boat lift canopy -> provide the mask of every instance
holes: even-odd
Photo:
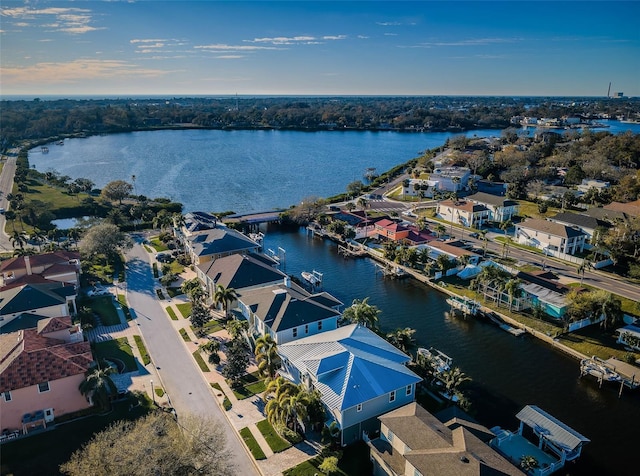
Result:
[[[556,447],[561,448],[568,452],[572,452],[590,440],[568,426],[534,405],[526,405],[516,416],[520,421],[530,427],[542,438],[554,444]]]

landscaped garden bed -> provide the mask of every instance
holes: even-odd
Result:
[[[125,373],[138,370],[135,358],[131,346],[125,336],[121,338],[105,341],[92,344],[95,356],[97,360],[105,359],[116,363],[121,362],[123,365]]]

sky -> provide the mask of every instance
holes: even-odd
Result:
[[[606,96],[611,81],[611,92],[623,91],[626,96],[640,96],[640,2],[554,1],[353,1],[131,0],[3,1],[0,5],[0,95],[108,96],[285,95],[415,95]]]

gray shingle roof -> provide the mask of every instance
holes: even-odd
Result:
[[[217,284],[221,284],[226,288],[232,288],[236,290],[253,286],[278,282],[283,282],[286,274],[265,263],[262,259],[258,259],[252,254],[246,255],[235,254],[220,258],[212,262],[207,262],[196,266]]]
[[[550,220],[561,223],[566,224],[570,226],[573,225],[578,226],[581,228],[594,229],[598,226],[609,226],[608,224],[594,217],[586,215],[573,213],[563,212],[556,215],[550,218]]]
[[[478,192],[474,194],[467,196],[466,199],[475,202],[484,204],[488,204],[495,207],[505,207],[518,205],[517,201],[509,199],[505,197],[482,192]]]
[[[63,304],[67,302],[65,296],[75,295],[75,289],[71,286],[64,286],[60,283],[53,283],[51,284],[30,284],[5,290],[0,292],[0,315],[5,315],[28,311]]]
[[[559,447],[571,451],[582,444],[590,441],[590,440],[538,407],[533,405],[528,405],[515,416],[521,421],[540,432],[544,433],[544,438],[550,441]]]
[[[193,251],[198,256],[202,256],[213,255],[223,253],[238,252],[244,250],[251,250],[258,249],[259,245],[255,242],[237,231],[223,227],[203,231],[189,237]]]
[[[526,228],[556,236],[568,238],[579,236],[585,233],[568,226],[546,220],[530,218],[516,226],[523,228]]]

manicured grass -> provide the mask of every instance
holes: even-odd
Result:
[[[108,326],[120,324],[120,319],[113,303],[113,296],[98,296],[100,297],[93,298],[87,301],[92,310],[99,315],[103,325]]]
[[[283,471],[283,476],[326,476],[325,473],[321,472],[318,468],[322,462],[322,457],[316,457],[309,460],[303,462],[292,468]]]
[[[217,383],[210,383],[211,387],[215,389],[220,392],[220,394],[224,395],[223,404],[223,408],[227,411],[228,411],[232,408],[232,404],[231,402],[221,387],[219,383],[215,382]]]
[[[127,303],[125,295],[122,294],[118,294],[117,297],[119,303],[124,313],[127,320],[128,321],[132,320],[132,316],[129,308]]]
[[[365,442],[359,442],[348,446],[343,449],[343,455],[338,464],[338,472],[332,474],[343,476],[359,476],[365,474],[372,474],[373,469],[369,457],[369,449]],[[321,456],[317,456],[283,472],[283,476],[322,476],[326,474],[322,472],[317,468],[322,464],[324,458]]]
[[[141,336],[137,335],[133,335],[134,339],[142,358],[143,364],[144,365],[148,365],[151,361],[150,357]]]
[[[60,474],[58,469],[59,465],[69,460],[71,454],[92,438],[93,434],[104,429],[116,421],[123,420],[133,420],[147,413],[150,408],[150,402],[142,406],[137,406],[129,411],[129,407],[135,399],[128,399],[121,402],[115,403],[113,411],[104,415],[96,415],[57,425],[55,429],[2,445],[2,455],[0,469],[0,474],[29,475],[55,475]]]
[[[191,340],[186,330],[187,329],[182,328],[178,330],[181,336],[185,342],[191,342]]]
[[[152,269],[154,278],[158,278],[159,277],[159,273],[157,263],[155,262],[153,263],[152,264]]]
[[[522,200],[518,200],[519,204],[519,211],[518,215],[522,217],[526,217],[539,218],[543,219],[547,217],[553,216],[561,212],[561,209],[549,207],[546,213],[541,214],[538,209],[538,204],[531,202]]]
[[[239,380],[243,383],[241,387],[232,387],[234,394],[238,400],[242,400],[265,391],[265,385],[264,380],[260,377],[258,371],[245,375]]]
[[[160,241],[158,237],[155,237],[151,239],[150,238],[149,242],[156,252],[160,252],[165,251],[169,249],[162,241]]]
[[[178,318],[175,313],[172,307],[170,306],[169,306],[165,308],[165,309],[169,315],[172,320],[178,320]]]
[[[256,423],[257,427],[264,437],[273,452],[276,453],[286,450],[292,446],[289,442],[281,437],[275,430],[268,420],[266,419]]]
[[[222,322],[214,319],[205,324],[203,327],[203,331],[205,334],[209,334],[214,333],[223,329],[224,329],[224,326]]]
[[[185,303],[176,304],[177,309],[178,309],[184,318],[188,318],[190,316],[191,312],[192,304],[189,302]]]
[[[239,431],[240,436],[242,437],[245,443],[256,460],[261,460],[266,459],[266,456],[256,440],[247,426]]]
[[[155,391],[156,396],[161,397],[163,397],[165,393],[165,391],[160,387],[156,387],[154,391]]]
[[[122,362],[128,372],[138,370],[132,349],[126,337],[116,339],[92,344],[95,358],[99,359],[118,360]]]
[[[640,358],[640,352],[630,352],[624,349],[622,345],[616,343],[617,336],[610,332],[606,334],[597,323],[581,330],[559,336],[558,341],[566,346],[578,351],[587,356],[596,356],[605,360],[611,357],[614,357],[619,360],[625,361],[625,357],[629,354],[635,355],[635,359]]]
[[[198,364],[198,365],[203,372],[208,372],[210,371],[199,350],[197,350],[192,354]]]
[[[184,266],[181,264],[176,260],[175,260],[170,263],[170,271],[173,273],[177,275],[181,274],[184,270]]]

